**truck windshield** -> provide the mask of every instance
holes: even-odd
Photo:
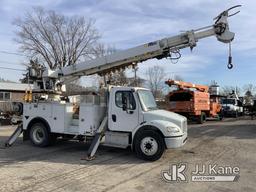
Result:
[[[157,105],[153,95],[151,91],[145,90],[138,90],[138,94],[140,102],[142,105],[144,111],[154,110],[157,109]]]
[[[222,102],[222,104],[231,104],[235,105],[235,100],[233,99],[223,99]]]

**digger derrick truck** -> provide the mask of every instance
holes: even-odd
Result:
[[[167,95],[167,110],[183,115],[190,119],[195,120],[201,124],[209,117],[213,117],[215,118],[222,119],[221,109],[221,105],[216,95],[211,96],[209,92],[209,87],[204,85],[199,85],[191,83],[179,81],[171,80],[164,82],[171,87],[174,86],[178,87]]]
[[[22,133],[25,140],[30,139],[35,146],[44,147],[49,145],[58,137],[65,137],[92,142],[87,152],[87,159],[92,160],[100,143],[110,146],[124,148],[131,147],[138,157],[147,160],[153,161],[159,159],[162,155],[165,149],[182,147],[186,142],[187,138],[187,119],[184,117],[175,113],[158,109],[153,96],[150,90],[144,88],[134,87],[125,87],[105,85],[105,97],[101,97],[97,95],[86,96],[79,104],[79,111],[75,118],[74,112],[72,104],[67,101],[61,100],[52,95],[60,94],[64,89],[65,83],[70,82],[82,76],[97,74],[103,76],[114,71],[154,58],[160,59],[168,57],[172,57],[172,53],[177,53],[180,49],[188,47],[193,48],[197,45],[197,41],[206,37],[215,36],[219,42],[230,43],[234,38],[235,34],[229,31],[228,17],[233,15],[229,9],[224,11],[216,17],[213,25],[194,30],[187,31],[175,36],[147,43],[133,48],[65,67],[55,70],[55,71],[36,66],[31,68],[29,74],[35,85],[49,95],[48,98],[34,100],[23,104],[23,121],[8,140],[5,146],[9,146],[14,142],[18,135]],[[230,59],[228,68],[233,67]]]

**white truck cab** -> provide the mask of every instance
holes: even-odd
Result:
[[[239,99],[235,98],[224,98],[226,99],[222,99],[222,111],[225,117],[226,116],[230,116],[237,117],[242,115],[243,113],[243,108],[242,103]]]
[[[120,87],[112,87],[110,94],[110,103],[109,110],[108,114],[109,130],[114,131],[119,131],[130,132],[134,135],[140,128],[148,126],[154,127],[158,129],[166,140],[169,145],[169,140],[176,138],[175,141],[179,141],[177,140],[180,139],[180,144],[176,143],[174,144],[178,147],[183,145],[183,141],[187,136],[187,119],[184,117],[175,113],[163,110],[158,110],[155,100],[151,91],[147,89],[142,88]],[[175,148],[174,146],[170,146],[167,148]]]
[[[156,160],[160,158],[166,148],[175,148],[183,146],[187,139],[187,119],[180,115],[167,111],[158,109],[154,98],[150,90],[142,88],[122,87],[111,87],[108,92],[108,103],[100,102],[99,96],[90,96],[83,100],[79,104],[79,110],[78,117],[74,118],[74,112],[72,103],[54,102],[49,102],[45,101],[36,103],[25,103],[24,107],[23,128],[24,132],[34,145],[42,147],[49,145],[57,137],[64,137],[68,135],[71,138],[86,139],[95,137],[99,133],[104,136],[101,144],[109,146],[123,148],[131,147],[136,153],[138,157],[147,160]],[[106,129],[99,130],[102,125],[106,117]]]

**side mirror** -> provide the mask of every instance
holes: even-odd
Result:
[[[123,104],[122,107],[123,111],[127,111],[127,104]]]
[[[127,111],[128,108],[127,103],[127,97],[124,97],[123,95],[122,100],[122,107],[123,111]]]

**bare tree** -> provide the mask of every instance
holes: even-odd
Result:
[[[125,70],[123,69],[120,70],[115,72],[116,73],[111,73],[107,75],[108,77],[109,83],[112,85],[124,86],[127,85],[128,81],[127,76],[126,78]]]
[[[68,17],[58,14],[54,11],[47,11],[40,7],[36,7],[31,12],[27,12],[23,18],[19,18],[14,21],[14,25],[18,27],[16,42],[20,43],[20,49],[31,57],[31,59],[39,59],[39,63],[47,64],[50,69],[55,69],[74,64],[82,58],[85,57],[91,58],[95,54],[94,50],[100,36],[97,30],[95,29],[93,20],[78,16]]]
[[[241,94],[241,89],[237,86],[225,86],[221,88],[221,95],[226,96],[232,93],[232,92],[236,92],[239,97]]]
[[[159,66],[154,66],[147,69],[145,74],[146,76],[147,82],[148,80],[148,85],[152,92],[155,97],[162,97],[163,95],[164,82],[166,75],[163,68]]]
[[[123,86],[128,84],[128,79],[126,75],[125,70],[124,68],[120,68],[110,72],[108,74],[104,74],[104,78],[112,85],[116,85]],[[103,44],[99,44],[94,48],[94,52],[96,57],[100,57],[112,54],[116,52],[116,48],[113,46],[107,46]],[[101,82],[104,80],[101,78],[98,80]]]
[[[244,85],[243,89],[245,93],[245,95],[249,95],[247,96],[251,95],[251,96],[255,95],[256,90],[256,86],[252,84],[247,84],[245,85]]]
[[[92,52],[94,57],[101,57],[115,53],[117,51],[115,47],[115,46],[106,45],[102,43],[99,43],[97,44],[93,47]]]

